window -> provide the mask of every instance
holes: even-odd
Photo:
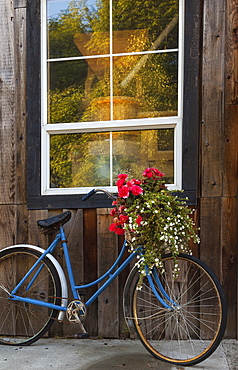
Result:
[[[103,186],[114,192],[117,173],[125,172],[135,177],[139,177],[146,166],[155,166],[165,173],[166,181],[171,189],[184,189],[194,204],[196,197],[196,187],[198,124],[198,108],[199,87],[197,83],[192,86],[192,81],[197,81],[199,69],[199,2],[188,2],[184,0],[150,1],[134,0],[33,0],[28,8],[27,46],[28,50],[27,86],[28,92],[28,208],[69,207],[81,207],[78,194],[84,193],[93,187]],[[84,206],[108,206],[95,201]]]
[[[96,186],[103,186],[115,191],[115,182],[118,173],[128,173],[134,177],[141,177],[142,170],[149,166],[157,167],[165,174],[167,183],[174,189],[181,188],[182,155],[181,151],[182,129],[182,72],[183,54],[182,50],[183,30],[183,0],[173,0],[168,1],[120,0],[81,0],[77,1],[45,0],[42,5],[42,169],[42,194],[55,194],[84,193]],[[159,143],[163,137],[163,144]]]

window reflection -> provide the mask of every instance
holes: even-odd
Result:
[[[49,96],[48,115],[50,123],[104,121],[177,115],[178,65],[177,55],[178,39],[178,0],[164,2],[135,0],[112,1],[112,29],[110,34],[109,0],[93,1],[61,1],[47,0],[48,50],[49,57],[48,68],[48,92]],[[79,60],[66,60],[77,56]],[[147,55],[142,53],[150,51]],[[165,52],[155,53],[161,50]]]
[[[106,186],[115,185],[118,173],[126,173],[133,177],[140,178],[142,170],[147,167],[156,167],[165,173],[165,180],[169,183],[173,183],[174,159],[174,144],[173,139],[174,133],[174,129],[164,129],[160,130],[126,131],[109,133],[109,132],[102,133],[64,134],[51,136],[51,148],[50,152],[51,164],[51,187],[54,188]],[[113,171],[113,184],[110,183],[110,165],[112,165]],[[112,144],[112,152],[110,152],[110,140]]]

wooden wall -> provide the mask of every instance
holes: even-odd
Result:
[[[238,62],[237,54],[238,42],[238,14],[237,1],[204,0],[203,41],[201,104],[202,115],[201,122],[200,178],[200,196],[199,205],[201,237],[200,257],[208,263],[219,277],[225,289],[228,305],[228,315],[227,336],[237,337],[237,221],[238,157],[238,95],[237,84]]]
[[[227,337],[237,338],[237,232],[238,208],[237,204],[238,124],[238,15],[237,0],[202,0],[203,16],[201,20],[201,65],[199,82],[201,91],[199,108],[201,116],[200,125],[199,171],[197,221],[201,228],[201,243],[196,253],[215,270],[224,287],[228,303],[228,316]],[[40,235],[36,227],[36,220],[57,214],[61,210],[28,210],[26,199],[26,54],[26,6],[30,6],[31,0],[1,0],[0,5],[0,175],[0,248],[20,242],[45,246],[48,241],[46,237]],[[89,282],[109,267],[123,241],[108,231],[109,220],[108,209],[72,209],[73,216],[67,226],[68,238],[74,268],[80,282]],[[121,308],[123,283],[125,279],[126,272],[90,308],[86,327],[90,334],[108,337],[119,337],[125,331]],[[65,324],[55,324],[52,334],[72,335],[78,328]],[[62,257],[60,249],[56,256],[60,261]]]

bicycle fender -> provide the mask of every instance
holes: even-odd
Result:
[[[62,293],[61,306],[66,308],[68,304],[68,291],[66,278],[63,270],[61,266],[54,256],[50,254],[45,255],[52,263],[56,269],[60,280]],[[1,250],[0,252],[4,250],[9,250],[13,248],[21,247],[32,250],[36,250],[42,254],[46,251],[42,248],[37,246],[25,244],[17,244],[19,245],[15,245],[7,247]],[[65,311],[59,311],[58,319],[59,321],[63,321],[65,315]]]

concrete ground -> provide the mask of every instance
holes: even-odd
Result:
[[[147,352],[139,341],[127,339],[128,340],[87,339],[83,340],[77,339],[42,339],[32,345],[27,347],[20,347],[0,346],[0,370],[15,370],[52,369],[88,370],[127,369],[142,370],[151,368],[155,368],[163,370],[183,370],[185,367],[173,365],[157,360]],[[238,354],[237,347],[238,341],[234,340],[224,340],[214,354],[200,364],[190,367],[190,369],[201,370],[238,370]]]

